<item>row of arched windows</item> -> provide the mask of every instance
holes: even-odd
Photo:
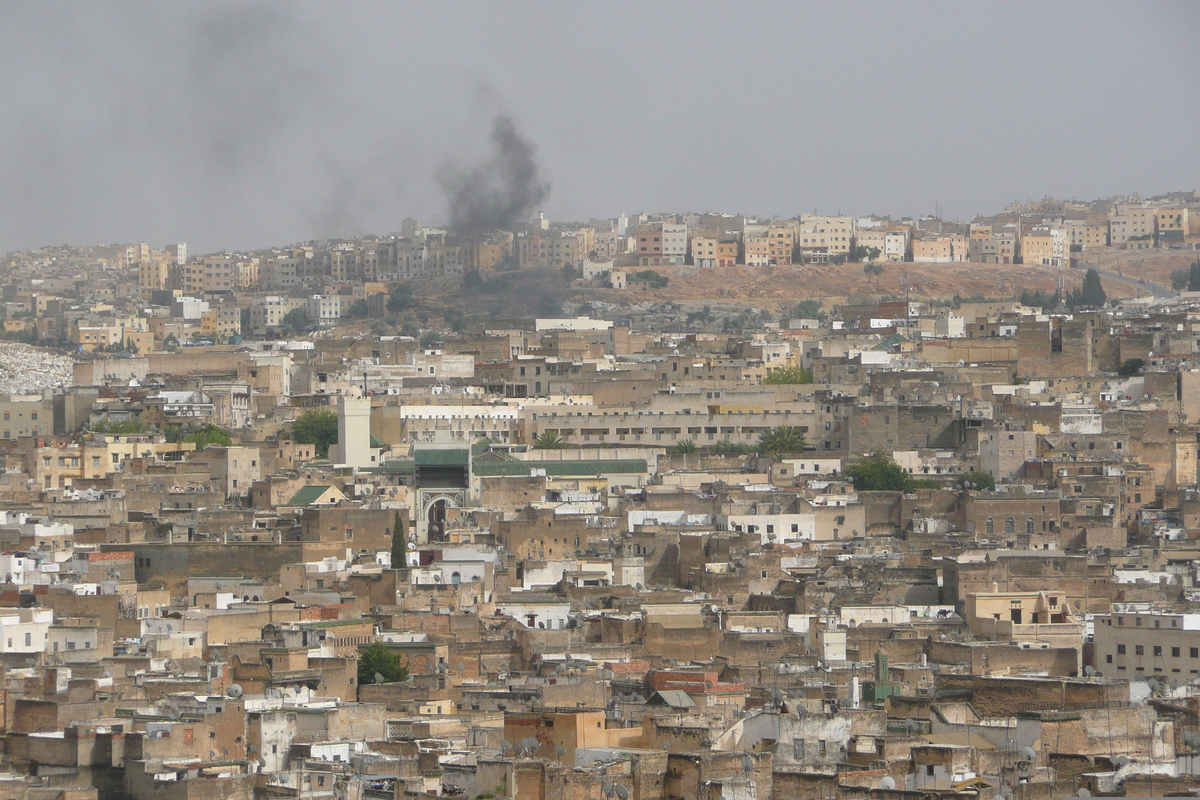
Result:
[[[1016,534],[1016,521],[1012,516],[1005,518],[1004,525],[1004,534]],[[1030,517],[1026,519],[1025,530],[1026,534],[1034,534],[1036,530],[1036,524],[1034,518]],[[995,523],[993,518],[988,517],[985,524],[986,532],[990,536],[995,533]]]

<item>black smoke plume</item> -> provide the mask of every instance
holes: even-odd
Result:
[[[491,137],[494,153],[484,162],[467,170],[452,162],[444,163],[438,177],[449,203],[451,230],[466,236],[475,236],[496,230],[508,230],[529,219],[533,211],[549,194],[550,184],[542,179],[534,145],[520,134],[509,116],[502,114],[496,117]]]

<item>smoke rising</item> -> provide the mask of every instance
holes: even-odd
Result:
[[[448,199],[451,230],[467,236],[475,236],[495,230],[512,228],[528,219],[532,213],[549,195],[551,185],[542,178],[540,166],[536,158],[536,147],[518,131],[511,117],[505,114],[498,114],[494,122],[491,138],[493,153],[484,163],[466,169],[452,161],[445,162],[439,172],[438,179]]]

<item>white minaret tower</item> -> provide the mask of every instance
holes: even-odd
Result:
[[[370,398],[340,396],[337,403],[338,423],[338,443],[335,451],[331,448],[331,460],[338,464],[343,464],[359,468],[374,466],[370,437]]]

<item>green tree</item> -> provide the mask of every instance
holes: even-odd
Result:
[[[974,470],[965,476],[959,483],[969,483],[972,489],[979,490],[989,491],[994,489],[996,484],[995,478],[990,472],[978,470]]]
[[[787,313],[789,317],[801,319],[816,319],[820,317],[822,312],[822,301],[818,299],[806,299],[795,304]]]
[[[404,521],[401,512],[397,510],[394,515],[391,549],[391,562],[393,570],[407,567],[407,554],[408,548]]]
[[[564,280],[571,281],[579,276],[579,271],[575,269],[575,267],[568,263],[563,266],[561,270],[561,274]]]
[[[777,457],[789,454],[800,453],[806,449],[805,438],[800,428],[792,426],[777,426],[761,433],[758,444],[758,452],[763,454]]]
[[[912,478],[889,456],[883,453],[876,453],[861,459],[845,469],[844,475],[852,481],[856,489],[864,491],[905,491],[911,488]]]
[[[315,409],[307,412],[294,422],[292,428],[292,437],[295,442],[314,445],[316,455],[323,458],[327,456],[329,447],[338,442],[338,418],[335,411],[324,409]]]
[[[556,316],[562,312],[561,304],[550,294],[543,294],[538,303],[537,309],[539,314],[549,317]]]
[[[809,384],[813,383],[813,375],[811,370],[798,366],[784,366],[768,370],[767,374],[761,380],[762,385],[788,385]]]
[[[1176,270],[1171,273],[1171,286],[1176,292],[1185,291],[1200,291],[1200,258],[1197,258],[1189,267]]]
[[[410,284],[406,283],[399,283],[393,285],[390,289],[387,304],[387,311],[395,313],[405,310],[412,306],[415,302]]]
[[[873,282],[877,283],[877,278],[884,273],[885,269],[882,264],[875,262],[869,262],[864,265],[863,271]]]
[[[465,314],[459,309],[451,307],[447,307],[442,312],[443,318],[446,323],[454,333],[460,334],[466,331]]]
[[[308,323],[307,312],[301,308],[296,308],[287,312],[283,317],[281,321],[281,327],[286,330],[294,332],[300,331],[307,327]]]
[[[1124,377],[1128,377],[1136,375],[1142,370],[1145,364],[1144,359],[1138,358],[1128,358],[1120,366],[1118,370],[1118,374]]]
[[[730,456],[743,455],[757,452],[756,446],[751,444],[722,440],[715,443],[712,449],[714,454],[725,456]]]
[[[369,314],[368,302],[364,299],[358,299],[351,304],[346,315],[352,319],[365,319]]]
[[[639,282],[646,283],[651,288],[657,289],[665,287],[669,282],[669,278],[656,271],[657,270],[647,269],[635,273],[628,278],[629,282]]]
[[[382,683],[401,682],[407,680],[409,673],[401,658],[390,650],[384,643],[376,642],[359,648],[358,675],[358,686]],[[382,677],[381,682],[377,676]]]
[[[693,454],[697,451],[697,447],[693,439],[686,439],[680,440],[673,446],[668,448],[668,453],[685,455],[689,454]]]
[[[1086,273],[1081,287],[1078,292],[1076,305],[1091,308],[1102,308],[1107,301],[1107,296],[1103,288],[1099,274],[1094,268],[1089,268]]]
[[[185,436],[184,441],[195,443],[197,450],[203,449],[209,445],[229,447],[233,444],[231,436],[224,428],[211,424],[206,424],[195,431]]]
[[[125,420],[108,422],[100,421],[89,426],[90,430],[95,433],[106,434],[135,434],[145,432],[146,428],[144,424],[139,421],[130,419],[132,420]]]
[[[567,447],[567,442],[559,435],[557,431],[549,430],[541,433],[534,439],[533,446],[534,449],[562,449]]]

